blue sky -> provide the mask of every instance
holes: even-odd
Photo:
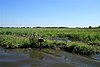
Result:
[[[94,26],[99,26],[100,24],[100,0],[0,0],[0,26],[33,26],[31,27],[36,26],[59,26],[76,27],[82,27],[91,26],[89,25]]]

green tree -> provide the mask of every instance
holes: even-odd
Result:
[[[100,28],[100,25],[97,27]]]
[[[89,28],[92,28],[92,26],[89,26]]]

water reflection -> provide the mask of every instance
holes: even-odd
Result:
[[[90,57],[94,59],[99,62],[100,62],[100,54],[95,54],[97,55],[93,55]]]
[[[41,49],[30,49],[32,48],[24,49],[4,49],[0,47],[0,67],[99,67],[100,63],[100,62],[96,61],[92,59],[88,58],[73,54],[68,53],[60,50],[44,49],[40,50]]]

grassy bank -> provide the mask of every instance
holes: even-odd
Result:
[[[23,47],[26,46],[28,47],[30,43],[29,38],[23,37],[14,36],[10,35],[0,35],[0,45],[6,48],[17,48],[23,46]]]
[[[100,29],[69,29],[63,28],[65,29],[59,28],[61,29],[55,28],[32,28],[34,29],[30,28],[0,28],[0,46],[3,46],[5,48],[29,48],[27,47],[34,48],[46,48],[59,49],[66,50],[64,51],[80,54],[85,55],[89,55],[93,54],[100,53]],[[62,41],[50,40],[48,39],[52,37],[63,38],[65,38],[72,39],[78,41],[76,42],[70,42]]]
[[[89,45],[85,43],[79,42],[70,42],[69,44],[68,42],[65,48],[65,51],[72,52],[76,53],[77,54],[87,55],[96,54],[100,53],[100,46],[95,46]]]

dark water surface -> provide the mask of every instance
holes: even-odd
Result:
[[[100,67],[100,61],[98,60],[85,57],[69,53],[59,50],[45,49],[39,50],[41,49],[28,49],[30,48],[26,49],[4,49],[0,47],[0,67]],[[100,55],[99,56],[96,57],[99,58],[100,60]],[[95,57],[97,56],[93,56],[93,58],[97,58]]]

